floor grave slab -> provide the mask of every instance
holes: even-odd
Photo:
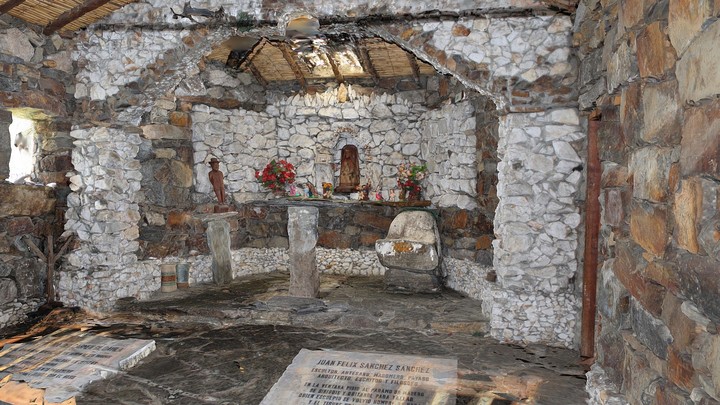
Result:
[[[123,370],[129,369],[156,349],[154,340],[128,339],[115,339],[104,337],[81,331],[60,330],[31,342],[5,345],[0,353],[0,379],[9,378],[14,381],[24,381],[34,388],[45,389],[45,402],[61,402],[73,397],[91,382],[109,377]]]
[[[357,404],[380,405],[421,405],[426,404],[447,405],[456,403],[455,392],[457,385],[457,359],[423,357],[384,353],[377,353],[302,349],[262,401],[260,405],[286,404],[309,405],[352,405]]]

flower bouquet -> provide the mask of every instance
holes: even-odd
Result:
[[[274,192],[284,192],[286,185],[294,183],[296,174],[294,166],[285,160],[273,160],[269,163],[268,163],[262,171],[256,171],[255,176],[256,180],[265,187]]]
[[[425,164],[415,165],[408,163],[401,163],[398,167],[398,185],[401,190],[401,200],[403,194],[407,193],[408,199],[411,200],[419,200],[422,189],[420,184],[427,174],[427,167]]]

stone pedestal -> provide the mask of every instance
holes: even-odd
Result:
[[[207,239],[212,257],[212,267],[213,279],[216,284],[226,284],[233,280],[232,261],[230,249],[230,227],[227,221],[220,219],[209,220],[207,224]]]
[[[318,207],[288,207],[289,264],[290,272],[290,283],[289,292],[290,296],[312,298],[317,297],[319,291],[320,279],[316,263],[316,245],[318,237],[317,227],[319,212]]]
[[[440,238],[434,217],[429,212],[419,211],[408,211],[398,214],[391,224],[386,238],[376,241],[375,248],[380,262],[389,269],[385,272],[385,285],[390,289],[408,292],[438,292],[440,288],[440,281],[437,273],[440,263]]]

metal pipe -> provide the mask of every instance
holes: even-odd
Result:
[[[585,232],[584,261],[583,272],[583,300],[581,334],[581,356],[586,359],[593,358],[595,354],[595,330],[597,283],[598,251],[598,238],[600,226],[600,203],[601,169],[598,145],[598,132],[600,125],[600,115],[596,110],[589,118],[587,157],[587,176],[586,199]]]

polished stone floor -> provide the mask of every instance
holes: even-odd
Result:
[[[578,352],[537,345],[524,347],[499,343],[484,336],[487,325],[480,312],[480,303],[450,291],[432,295],[405,295],[386,291],[380,278],[323,275],[320,299],[287,298],[288,274],[273,273],[239,279],[226,286],[202,286],[161,294],[146,302],[127,300],[119,304],[116,312],[108,316],[84,315],[85,320],[73,319],[72,324],[84,323],[105,336],[154,339],[158,347],[153,353],[129,371],[90,385],[76,400],[80,404],[258,404],[301,349],[389,353],[458,359],[457,404],[586,404],[584,373],[578,362]]]

